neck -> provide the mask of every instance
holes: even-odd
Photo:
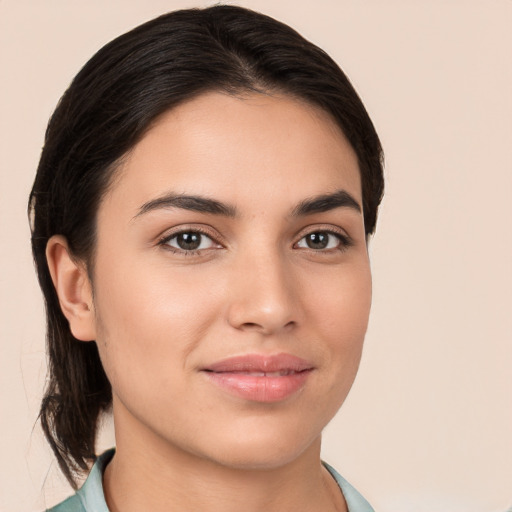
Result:
[[[318,511],[330,512],[347,510],[343,497],[335,481],[320,462],[320,438],[316,439],[303,453],[293,460],[275,467],[258,468],[228,467],[176,447],[152,433],[119,429],[116,422],[116,454],[105,470],[103,485],[108,508],[112,512],[128,512],[146,510],[157,512],[167,512],[170,507],[184,512],[202,510],[213,512],[254,512],[264,510],[268,512],[291,510],[295,512]]]

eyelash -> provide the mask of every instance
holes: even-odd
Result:
[[[326,234],[335,237],[339,243],[337,247],[326,249],[322,249],[304,248],[316,254],[322,253],[326,254],[330,254],[335,251],[343,252],[353,245],[353,241],[349,236],[344,233],[339,232],[331,229],[316,228],[303,234],[300,238],[294,245],[295,246],[305,238],[314,234]]]
[[[167,234],[158,241],[158,245],[162,246],[166,250],[179,255],[190,256],[194,256],[199,255],[203,252],[212,249],[204,249],[186,250],[173,247],[169,244],[169,242],[180,235],[187,234],[198,234],[204,237],[208,238],[215,244],[221,246],[222,244],[218,242],[212,234],[206,230],[202,229],[199,227],[193,227],[195,228],[182,229],[178,231],[171,234]]]
[[[187,229],[182,229],[171,234],[167,234],[158,241],[158,245],[173,253],[186,256],[195,256],[200,255],[205,251],[211,250],[213,248],[201,249],[193,249],[189,250],[172,247],[169,242],[180,235],[187,234],[198,234],[210,239],[212,243],[217,245],[222,246],[211,233],[198,227]],[[326,234],[334,237],[339,241],[339,246],[327,249],[302,248],[317,254],[323,253],[330,254],[335,251],[343,252],[353,245],[352,239],[345,234],[331,229],[324,229],[319,228],[302,234],[298,241],[293,244],[294,249],[305,237],[315,234]]]

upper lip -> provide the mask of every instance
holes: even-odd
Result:
[[[260,372],[264,373],[283,372],[299,372],[313,369],[313,365],[307,361],[303,359],[293,355],[285,353],[275,354],[276,355],[254,354],[249,354],[232,357],[224,359],[207,366],[202,370],[219,373],[230,372],[234,373],[239,372]]]

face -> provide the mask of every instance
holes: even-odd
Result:
[[[176,451],[232,467],[273,468],[297,458],[320,439],[321,431],[342,404],[356,375],[370,308],[371,283],[364,228],[360,179],[355,153],[327,114],[287,97],[259,95],[239,97],[210,92],[163,115],[126,158],[98,210],[98,230],[93,279],[94,303],[94,330],[102,361],[113,388],[117,439],[141,438],[146,446]]]

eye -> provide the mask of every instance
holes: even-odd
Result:
[[[327,231],[316,231],[307,234],[297,242],[296,247],[317,250],[342,249],[348,246],[349,242],[348,238],[340,234]]]
[[[191,252],[209,249],[219,247],[219,245],[210,237],[199,231],[189,231],[185,231],[176,233],[164,239],[159,243],[179,252]]]

